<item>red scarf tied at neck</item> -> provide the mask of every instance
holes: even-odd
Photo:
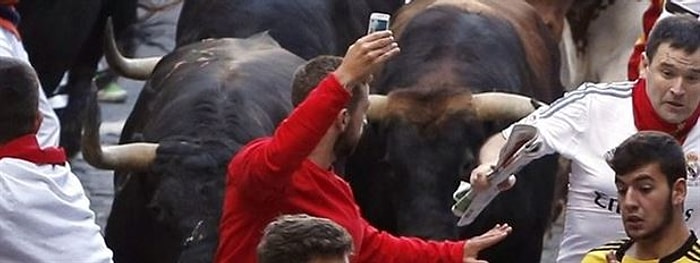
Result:
[[[645,131],[649,130],[665,132],[673,136],[678,142],[682,144],[690,130],[694,127],[700,115],[700,107],[697,108],[689,118],[682,122],[677,124],[669,123],[662,119],[655,111],[648,96],[646,89],[646,79],[639,79],[632,90],[635,127],[636,126],[639,131]]]
[[[7,157],[21,159],[40,165],[45,164],[64,165],[67,160],[64,150],[62,148],[54,147],[50,147],[42,149],[40,148],[35,134],[28,134],[10,141],[4,145],[0,146],[0,159]]]

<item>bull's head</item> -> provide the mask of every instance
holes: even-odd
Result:
[[[502,126],[493,123],[505,123],[525,116],[533,111],[537,105],[532,99],[518,95],[492,92],[473,95],[465,89],[426,90],[401,89],[392,91],[388,96],[370,95],[370,106],[367,116],[375,129],[368,131],[369,136],[381,137],[382,153],[374,165],[382,170],[368,180],[375,180],[387,185],[391,185],[391,189],[373,189],[385,193],[393,193],[393,205],[396,221],[393,226],[398,234],[435,239],[456,238],[458,233],[455,225],[457,218],[450,213],[450,208],[453,203],[451,194],[456,188],[461,177],[466,175],[475,166],[479,148],[486,137]],[[357,193],[359,199],[365,198],[361,193]],[[364,154],[361,145],[358,153]],[[379,202],[375,199],[369,202]]]
[[[130,129],[126,128],[121,141],[143,140],[158,141],[158,143],[140,142],[128,143],[112,146],[101,146],[99,135],[99,110],[93,94],[88,106],[83,136],[83,155],[86,161],[97,168],[115,170],[115,200],[106,231],[107,242],[115,251],[115,256],[122,261],[177,262],[211,262],[218,240],[218,225],[222,204],[226,165],[239,146],[218,133],[223,132],[221,120],[198,119],[205,124],[209,121],[219,125],[205,125],[208,129],[192,129],[209,136],[169,136],[165,139],[151,135],[142,135],[142,139]],[[107,57],[111,57],[110,64],[118,69],[130,77],[149,78],[157,59],[135,60],[124,59],[116,48],[108,25],[107,34]],[[146,236],[134,241],[131,233],[123,233],[125,229],[139,229],[132,231]],[[137,107],[129,118],[130,123],[142,116]],[[143,131],[142,123],[136,122],[138,127],[134,130]],[[142,92],[139,100],[149,101]],[[156,251],[138,250],[141,248],[151,248]],[[133,68],[140,68],[134,76]],[[149,89],[150,81],[144,89]],[[169,63],[162,67],[173,66]],[[214,100],[220,97],[211,96]],[[137,65],[133,67],[134,60]]]
[[[107,240],[110,245],[127,242],[162,242],[157,247],[157,251],[135,252],[122,248],[119,255],[122,260],[131,261],[131,255],[123,255],[133,252],[135,257],[151,262],[211,262],[218,242],[218,227],[223,198],[226,167],[231,155],[241,146],[224,139],[195,141],[190,138],[180,138],[176,137],[156,143],[139,142],[110,146],[101,146],[99,136],[99,112],[92,97],[83,137],[83,155],[86,161],[97,168],[115,170],[115,199],[112,213],[116,218],[110,217],[107,228]],[[119,231],[125,227],[139,229],[145,226],[153,229],[141,229],[143,235],[150,237],[135,241]],[[129,222],[124,216],[133,216],[138,218],[139,222],[132,222],[133,226],[121,225]]]

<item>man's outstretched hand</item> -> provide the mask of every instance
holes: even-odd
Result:
[[[492,246],[501,241],[505,238],[511,233],[512,229],[508,224],[501,225],[497,224],[496,226],[487,232],[479,236],[468,239],[465,243],[464,247],[463,262],[466,263],[486,263],[486,261],[477,259],[478,253],[482,250]]]

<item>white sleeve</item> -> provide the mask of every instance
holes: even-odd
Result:
[[[10,36],[9,32],[4,29],[0,28],[0,57],[16,57],[13,46],[11,42]]]
[[[567,158],[572,158],[580,142],[582,132],[586,129],[588,121],[589,108],[592,96],[585,96],[587,92],[588,87],[593,85],[585,83],[577,89],[567,93],[561,98],[557,100],[549,106],[540,107],[536,111],[517,122],[521,124],[528,124],[537,127],[539,134],[539,139],[543,142],[543,146],[538,155],[538,157],[557,152]],[[510,135],[514,124],[500,133],[507,139]]]

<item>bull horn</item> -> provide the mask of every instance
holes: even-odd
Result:
[[[378,121],[383,119],[386,113],[387,101],[387,97],[384,95],[369,95],[369,108],[367,112],[367,117],[369,121]]]
[[[129,78],[139,80],[145,80],[149,78],[155,67],[162,57],[154,57],[135,59],[125,58],[120,52],[117,46],[115,39],[113,26],[111,18],[109,18],[105,29],[104,45],[105,58],[111,68],[115,70],[120,75]]]
[[[96,94],[93,92],[88,101],[86,112],[87,116],[84,125],[84,129],[81,141],[83,157],[89,164],[99,169],[116,170],[142,171],[147,170],[156,158],[156,150],[159,144],[153,143],[134,143],[121,145],[102,147],[100,143],[99,127],[101,122],[99,117],[100,113],[96,100]]]
[[[506,120],[516,120],[526,116],[533,112],[535,109],[544,104],[531,98],[515,94],[496,92],[488,92],[473,95],[473,102],[477,117],[481,120],[488,121],[508,119]]]

